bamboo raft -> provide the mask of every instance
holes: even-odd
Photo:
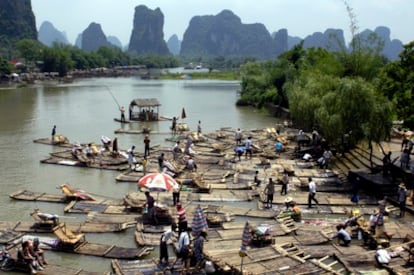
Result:
[[[139,260],[135,260],[131,261],[127,260],[120,260],[116,259],[111,261],[111,265],[113,270],[116,275],[137,274],[141,275],[162,274],[167,270],[166,266],[162,266],[157,264],[155,259]],[[173,272],[169,271],[172,274],[178,274],[181,270],[181,262],[173,266]],[[169,263],[171,264],[175,261],[175,257],[169,257]]]
[[[149,254],[152,249],[148,247],[136,248],[128,248],[120,247],[113,245],[100,244],[92,243],[86,241],[84,234],[78,234],[71,231],[70,229],[63,225],[61,225],[54,229],[54,233],[58,239],[58,242],[55,244],[50,246],[50,250],[51,249],[55,251],[65,252],[109,258],[124,259],[137,259],[141,257],[145,256]]]
[[[128,222],[122,223],[108,223],[86,222],[65,222],[65,225],[71,230],[76,233],[104,233],[121,232],[135,225],[135,223]],[[42,224],[35,222],[30,222],[20,221],[16,222],[8,221],[0,221],[0,230],[12,230],[18,232],[29,233],[27,232],[46,233],[53,233],[54,226],[42,226]]]
[[[67,203],[74,200],[74,197],[63,194],[53,194],[41,192],[36,192],[28,190],[19,190],[14,193],[10,194],[9,197],[16,200],[31,201],[47,202],[56,203]],[[97,196],[94,196],[95,202],[96,203],[107,205],[122,205],[123,203],[122,199],[105,198],[101,198]]]

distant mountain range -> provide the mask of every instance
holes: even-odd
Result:
[[[146,54],[156,54],[165,55],[172,54],[186,57],[209,56],[243,57],[253,57],[260,60],[274,58],[302,41],[305,48],[314,47],[321,47],[331,51],[346,50],[350,47],[345,44],[344,31],[340,29],[328,29],[323,32],[316,32],[303,38],[289,36],[287,28],[270,33],[263,24],[258,23],[252,24],[243,24],[240,18],[229,10],[224,10],[216,15],[194,16],[190,21],[181,42],[175,34],[165,42],[163,30],[164,24],[164,16],[159,8],[152,10],[143,5],[138,5],[135,9],[132,34],[127,49],[139,55]],[[51,22],[43,22],[37,34],[35,26],[35,19],[31,7],[30,1],[20,0],[1,0],[0,5],[0,38],[12,39],[30,38],[37,37],[39,41],[49,46],[54,42],[69,44],[65,32],[57,30]],[[380,26],[373,30],[365,30],[358,35],[363,44],[367,46],[376,47],[378,43],[382,45],[382,54],[390,60],[396,60],[404,45],[400,40],[390,38],[391,30],[384,26]],[[113,46],[125,48],[115,36],[106,36],[99,23],[91,23],[78,37],[75,45],[86,51],[95,51],[101,46]]]

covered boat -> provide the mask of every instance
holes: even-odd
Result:
[[[158,121],[159,119],[159,108],[160,104],[157,99],[153,98],[143,98],[139,99],[133,99],[130,104],[129,107],[129,120],[134,121]]]

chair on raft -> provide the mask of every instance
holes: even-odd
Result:
[[[78,246],[85,242],[86,242],[85,237],[85,235],[81,233],[77,234],[73,232],[68,228],[66,226],[63,222],[62,224],[55,228],[53,232],[57,237],[60,241],[60,243],[59,248],[65,251],[71,251],[75,250]]]

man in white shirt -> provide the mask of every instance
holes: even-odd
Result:
[[[171,226],[171,228],[165,231],[162,235],[160,241],[160,254],[159,263],[162,264],[164,258],[167,265],[169,262],[168,249],[167,244],[170,239],[175,238],[177,237],[176,230],[177,226],[174,222]]]
[[[309,183],[309,187],[308,202],[308,208],[312,208],[312,200],[317,204],[319,204],[316,198],[315,199],[316,193],[316,185],[314,181],[313,181],[311,177],[308,178]]]
[[[345,226],[341,224],[336,227],[338,232],[337,235],[338,240],[338,244],[342,245],[343,246],[349,246],[350,242],[351,242],[351,238],[349,234],[344,228]]]
[[[191,227],[187,227],[185,231],[180,234],[178,242],[177,255],[176,261],[174,262],[172,266],[175,266],[175,263],[180,259],[181,259],[183,264],[182,268],[183,274],[186,274],[186,270],[190,267],[190,234],[192,230],[192,228]]]

